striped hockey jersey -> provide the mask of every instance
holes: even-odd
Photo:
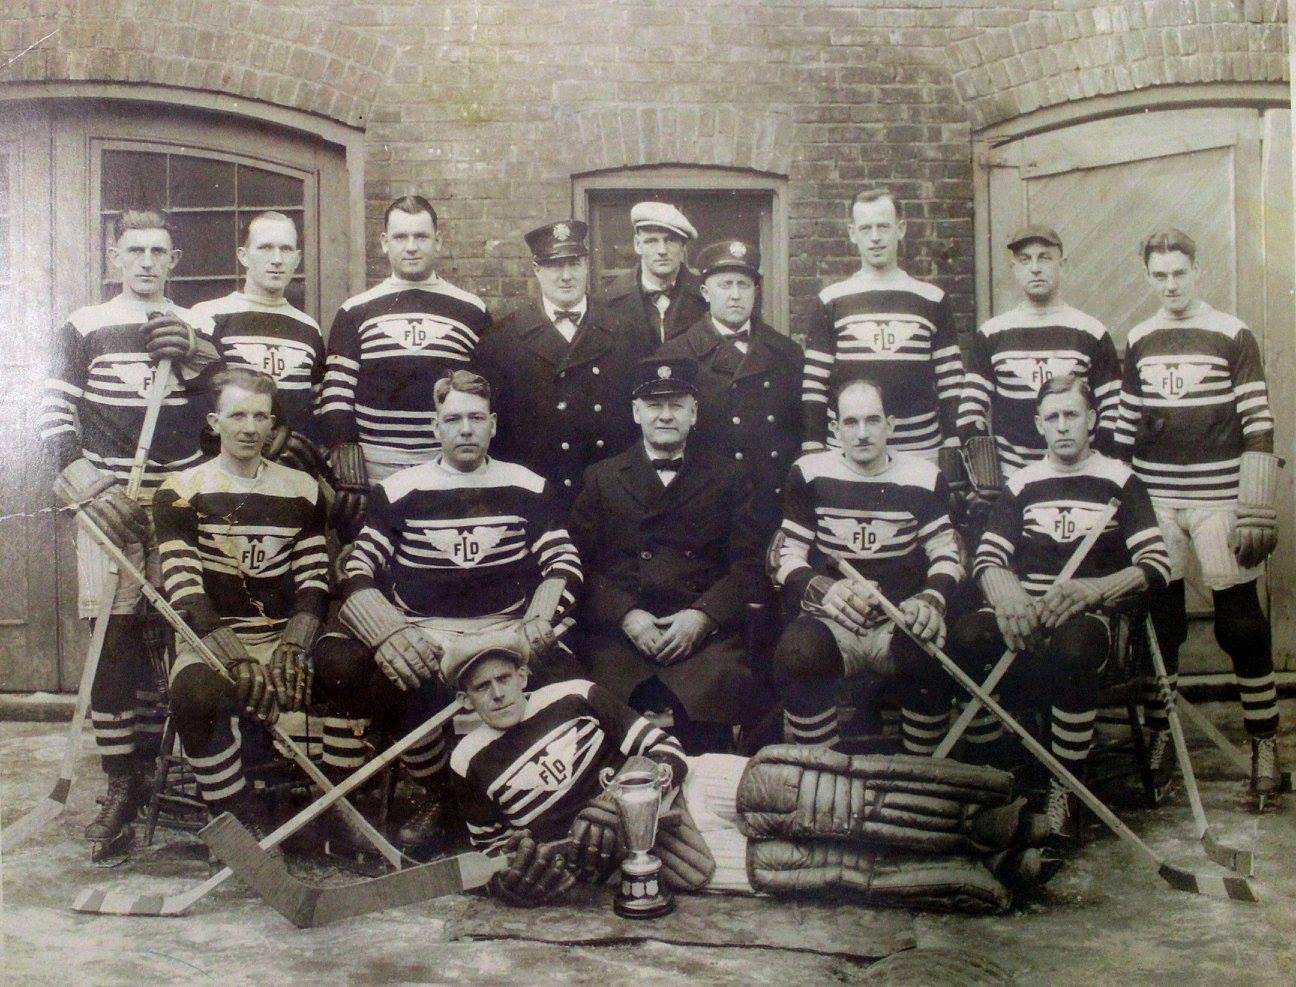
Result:
[[[947,297],[941,288],[898,271],[883,280],[861,272],[823,289],[807,337],[802,388],[804,449],[820,449],[828,440],[829,401],[835,388],[866,375],[878,380],[885,392],[888,413],[896,418],[896,427],[889,444],[896,451],[932,450],[954,437],[963,378],[962,362]]]
[[[324,348],[322,334],[315,320],[286,301],[274,305],[255,301],[237,291],[220,298],[198,303],[192,311],[213,320],[216,349],[227,365],[248,367],[273,377],[276,382],[275,411],[278,422],[297,432],[313,436],[312,422],[324,371]]]
[[[224,623],[251,644],[275,638],[293,613],[305,612],[324,617],[328,590],[328,563],[324,535],[325,512],[317,481],[306,473],[263,460],[254,478],[237,477],[223,470],[217,457],[169,477],[158,491],[153,507],[165,594],[173,607],[190,612],[190,623],[204,635]]]
[[[992,427],[1003,473],[1007,478],[1027,464],[1042,459],[1047,448],[1035,425],[1035,400],[1041,386],[1049,379],[1072,373],[1086,380],[1093,391],[1098,413],[1098,449],[1110,450],[1120,404],[1121,368],[1112,338],[1101,322],[1068,305],[1060,305],[1041,313],[1022,305],[987,321],[974,333],[968,357],[958,423],[960,437],[989,434]]]
[[[1024,467],[1007,482],[1005,491],[993,509],[975,555],[973,571],[977,579],[990,566],[1015,571],[1028,595],[1043,595],[1113,497],[1120,504],[1075,575],[1080,578],[1108,576],[1132,564],[1144,570],[1150,590],[1162,587],[1169,581],[1169,559],[1147,490],[1126,464],[1093,451],[1083,462],[1072,468],[1058,467],[1046,459]]]
[[[1132,456],[1133,466],[1154,499],[1176,506],[1195,506],[1236,500],[1241,452],[1248,451],[1272,452],[1274,425],[1259,347],[1253,334],[1242,321],[1199,302],[1192,315],[1174,318],[1162,311],[1135,327],[1129,334],[1116,439],[1121,456]]]
[[[437,460],[402,470],[376,485],[371,493],[366,522],[345,565],[344,593],[379,585],[390,586],[395,604],[412,617],[519,616],[540,580],[552,576],[564,575],[568,582],[554,625],[566,617],[583,576],[579,557],[550,496],[545,480],[523,466],[489,459],[475,471],[466,474]]]
[[[838,451],[828,451],[803,455],[792,467],[787,481],[774,582],[799,600],[815,575],[844,576],[836,562],[845,558],[862,576],[877,582],[884,595],[896,602],[925,588],[937,592],[946,602],[964,574],[948,509],[948,488],[938,469],[923,458],[900,453],[892,455],[885,471],[869,477],[855,470]]]
[[[604,790],[599,775],[607,768],[616,773],[629,757],[640,755],[671,766],[673,785],[682,784],[687,768],[680,743],[592,682],[578,679],[553,684],[528,695],[525,718],[504,732],[482,724],[460,742],[451,756],[451,767],[464,789],[460,803],[473,845],[490,848],[500,845],[512,830],[528,829],[537,841],[544,842],[566,837],[576,813]]]
[[[327,445],[359,440],[367,458],[395,464],[413,464],[429,460],[440,448],[434,429],[433,384],[449,370],[469,368],[480,338],[492,325],[483,301],[435,276],[424,282],[407,282],[393,276],[341,305],[330,331],[320,412]]]
[[[167,302],[144,302],[119,296],[105,303],[79,309],[56,331],[50,373],[45,383],[40,422],[42,440],[61,469],[80,456],[126,483],[140,435],[156,366],[147,353],[143,326],[153,312],[172,312],[209,338],[215,328],[209,318]],[[171,381],[164,398],[145,469],[141,497],[146,504],[167,474],[195,464],[200,458],[199,444],[207,404],[200,377],[173,365]]]

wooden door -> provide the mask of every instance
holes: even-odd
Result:
[[[0,156],[20,162],[21,191],[2,202],[21,202],[21,247],[8,280],[0,273],[0,294],[9,283],[20,285],[25,297],[12,296],[22,317],[6,321],[17,330],[0,340],[2,458],[0,462],[0,508],[5,514],[48,507],[53,470],[36,443],[36,414],[51,325],[78,307],[104,300],[119,290],[105,264],[106,233],[116,212],[128,206],[170,209],[184,255],[167,294],[185,305],[238,288],[241,278],[234,252],[245,221],[262,208],[283,211],[297,222],[304,251],[301,278],[289,289],[292,300],[324,323],[349,292],[349,237],[346,170],[342,148],[238,118],[117,101],[70,100],[7,103],[0,124]],[[76,613],[76,574],[71,522],[41,515],[0,525],[0,690],[76,689],[82,666],[87,629]]]
[[[988,221],[978,257],[982,288],[978,302],[983,319],[1020,301],[1004,244],[1015,228],[1028,222],[1055,227],[1066,247],[1063,292],[1068,301],[1107,324],[1122,352],[1128,329],[1155,312],[1157,305],[1144,279],[1139,250],[1141,238],[1159,227],[1174,226],[1186,231],[1198,242],[1202,297],[1215,307],[1238,315],[1253,329],[1266,353],[1277,417],[1295,392],[1290,295],[1282,316],[1282,269],[1291,278],[1290,231],[1282,255],[1278,225],[1291,216],[1290,130],[1280,148],[1285,111],[1216,107],[1140,113],[1076,124],[991,147],[980,156],[981,186],[988,195]],[[1272,582],[1290,584],[1296,573],[1290,525],[1269,574]],[[1228,663],[1211,641],[1202,640],[1191,663],[1197,671],[1225,671]],[[1210,616],[1211,594],[1189,576],[1190,611],[1197,617]],[[1291,656],[1296,634],[1285,615],[1274,623],[1279,654]],[[1278,442],[1290,441],[1289,420],[1282,425]]]

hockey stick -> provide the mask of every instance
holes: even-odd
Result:
[[[1222,866],[1248,877],[1254,876],[1254,861],[1252,852],[1232,848],[1218,841],[1211,829],[1204,810],[1180,720],[1177,713],[1165,664],[1155,634],[1155,629],[1149,616],[1145,624],[1151,660],[1158,686],[1161,690],[1179,767],[1202,845],[1207,857]]]
[[[335,803],[363,784],[402,754],[441,727],[463,709],[461,704],[453,702],[318,799],[277,828],[259,844],[262,849],[270,849],[323,813]],[[234,873],[227,867],[206,881],[184,892],[174,895],[140,895],[92,889],[83,892],[72,906],[75,911],[102,914],[153,916],[180,916]]]
[[[1072,578],[1119,507],[1118,498],[1111,498],[1105,506],[1101,515],[1086,533],[1055,579],[1054,584],[1061,583]],[[981,704],[975,697],[968,702],[932,756],[942,758],[947,757],[981,708]],[[992,694],[1017,658],[1017,652],[1007,648],[980,687],[985,693]]]
[[[227,683],[232,685],[234,680],[202,639],[188,624],[84,511],[77,509],[78,517],[89,534],[123,571],[141,582],[142,591],[149,601],[181,638],[192,647],[204,663]],[[338,803],[338,811],[394,867],[399,868],[408,860],[393,846],[345,799]],[[293,761],[326,793],[334,786],[278,724],[269,727],[276,739],[284,745]]]
[[[321,887],[309,885],[290,875],[283,856],[265,851],[253,835],[227,812],[205,827],[199,834],[217,857],[271,906],[298,928],[316,928],[342,919],[407,905],[486,885],[493,874],[510,866],[506,855],[490,857],[480,852],[467,852],[380,877],[344,885]]]
[[[1251,883],[1244,877],[1197,874],[1166,863],[1025,729],[939,648],[912,632],[903,615],[879,590],[875,584],[859,575],[844,559],[839,565],[847,575],[857,580],[868,595],[896,626],[945,669],[964,689],[977,698],[1009,729],[1022,741],[1023,745],[1117,835],[1154,864],[1160,877],[1177,890],[1198,894],[1252,902],[1259,900]]]
[[[1175,694],[1177,708],[1182,710],[1185,718],[1205,737],[1211,741],[1242,774],[1250,775],[1250,762],[1245,752],[1231,741],[1198,709],[1180,694]],[[1289,792],[1293,790],[1293,772],[1283,771],[1278,792]]]
[[[118,564],[110,564],[100,590],[101,599],[78,688],[72,720],[69,726],[58,778],[48,796],[25,815],[6,828],[0,836],[5,850],[15,850],[33,833],[59,816],[64,811],[75,774],[85,720],[89,709],[90,699],[121,575]],[[163,359],[158,363],[148,394],[144,417],[125,492],[131,500],[138,499],[148,456],[163,402],[171,380],[171,360]]]

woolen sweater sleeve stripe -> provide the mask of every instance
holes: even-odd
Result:
[[[168,479],[157,491],[152,507],[158,543],[164,593],[174,609],[188,611],[190,624],[201,634],[205,635],[220,626],[221,618],[205,589],[203,581],[203,568],[199,549],[198,516],[192,505]]]

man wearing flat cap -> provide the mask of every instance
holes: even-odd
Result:
[[[763,587],[761,544],[751,502],[751,484],[738,462],[692,445],[688,437],[697,418],[698,366],[691,358],[651,358],[638,364],[633,391],[633,414],[643,438],[621,454],[588,469],[568,525],[588,568],[587,592],[578,622],[583,633],[580,649],[591,678],[619,700],[641,710],[672,711],[675,733],[687,754],[726,750],[733,724],[754,721],[761,711],[742,640],[747,605],[759,598]]]
[[[534,229],[525,235],[541,297],[539,301],[528,301],[511,314],[478,347],[476,358],[481,373],[491,382],[499,426],[494,448],[502,459],[521,464],[545,477],[562,503],[569,504],[578,491],[585,467],[626,448],[637,435],[626,402],[634,361],[651,351],[613,320],[606,307],[587,293],[588,277],[587,225],[576,220],[563,220]]]
[[[700,294],[698,282],[684,262],[688,243],[697,238],[697,231],[681,211],[670,203],[645,201],[631,208],[631,221],[634,228],[634,250],[641,261],[636,269],[615,279],[605,293],[609,307],[616,317],[653,346],[669,340],[682,333],[708,309]]]
[[[710,309],[684,332],[665,343],[657,353],[664,358],[688,357],[698,362],[699,419],[690,439],[694,447],[716,452],[743,465],[752,479],[758,515],[770,535],[779,523],[782,490],[787,471],[799,454],[801,430],[800,384],[803,358],[799,346],[753,315],[761,283],[761,255],[754,245],[735,239],[716,242],[703,249],[697,257],[702,279],[701,291]]]
[[[957,428],[965,446],[974,437],[992,433],[1002,475],[1007,479],[1023,467],[1044,458],[1047,449],[1035,423],[1036,396],[1046,380],[1070,374],[1087,381],[1098,407],[1097,448],[1110,454],[1113,448],[1113,435],[1119,411],[1121,370],[1114,343],[1105,325],[1063,301],[1059,291],[1065,259],[1062,242],[1055,229],[1034,223],[1014,231],[1007,243],[1013,274],[1024,295],[1021,303],[980,325],[972,337]]]

